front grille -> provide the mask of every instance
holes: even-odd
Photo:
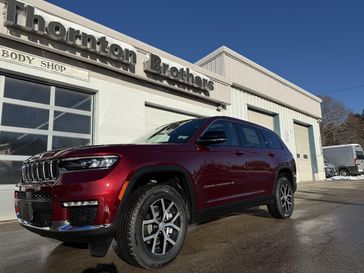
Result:
[[[52,194],[48,192],[24,192],[18,191],[17,194],[17,199],[27,200],[30,201],[34,200],[39,201],[51,201],[52,199]]]
[[[24,182],[47,182],[54,181],[58,178],[59,174],[58,160],[44,160],[46,161],[24,162],[24,163],[22,167],[22,177]]]
[[[97,207],[73,207],[75,208],[70,208],[68,209],[69,213],[69,221],[72,226],[85,226],[92,225],[95,223],[97,212]]]
[[[31,196],[32,200],[49,201],[53,200],[52,199],[52,197],[51,193],[45,192],[33,192]]]

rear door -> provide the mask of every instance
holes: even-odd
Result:
[[[240,191],[245,193],[246,199],[272,194],[272,186],[274,182],[274,171],[273,167],[275,164],[275,154],[268,149],[262,136],[258,128],[248,125],[239,123],[235,123],[235,125],[239,139],[241,153],[247,158],[247,166],[244,175],[240,177]]]
[[[360,173],[364,173],[364,153],[362,147],[360,145],[356,145],[354,146],[355,154],[356,162],[355,162],[358,167],[358,169]]]
[[[278,169],[282,164],[289,165],[292,159],[291,154],[287,151],[283,142],[277,134],[272,131],[264,129],[260,129],[266,144],[268,147],[268,155],[267,159],[269,162],[272,172],[272,176],[268,177],[271,179],[267,183],[268,191],[273,193],[273,189]]]

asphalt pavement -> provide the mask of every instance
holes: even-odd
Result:
[[[364,272],[364,181],[333,181],[329,182],[312,182],[300,183],[295,198],[296,204],[293,216],[288,220],[279,220],[271,218],[265,207],[256,208],[203,224],[190,226],[184,246],[179,256],[170,264],[157,272],[312,272],[343,272],[347,273]],[[111,248],[107,256],[103,258],[90,257],[86,248],[72,248],[57,241],[44,238],[27,231],[13,221],[0,223],[0,271],[5,273],[18,272],[30,273],[34,272],[69,273],[75,272],[86,273],[101,272],[106,273],[149,272],[123,263]]]

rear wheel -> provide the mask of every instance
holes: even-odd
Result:
[[[340,177],[341,176],[349,176],[349,172],[348,169],[343,169],[345,168],[339,170]]]
[[[292,186],[291,182],[287,177],[283,176],[282,176],[278,178],[278,179],[274,195],[274,201],[271,205],[270,203],[267,207],[272,217],[276,218],[283,219],[289,218],[292,214],[294,209],[294,198]]]
[[[121,258],[133,265],[137,265],[149,269],[154,268],[158,268],[170,262],[177,256],[183,245],[187,228],[187,214],[184,200],[177,190],[169,185],[162,184],[158,185],[147,186],[135,192],[130,201],[121,227],[117,234],[116,240],[118,246],[117,251]]]

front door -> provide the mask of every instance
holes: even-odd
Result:
[[[211,145],[197,145],[198,152],[197,155],[199,157],[200,165],[199,173],[196,185],[201,197],[200,204],[200,209],[212,206],[222,205],[229,202],[237,201],[241,199],[241,195],[239,183],[242,174],[246,168],[246,156],[240,153],[236,138],[234,129],[231,122],[223,120],[215,120],[206,131],[224,131],[227,137],[227,139],[225,143]]]

